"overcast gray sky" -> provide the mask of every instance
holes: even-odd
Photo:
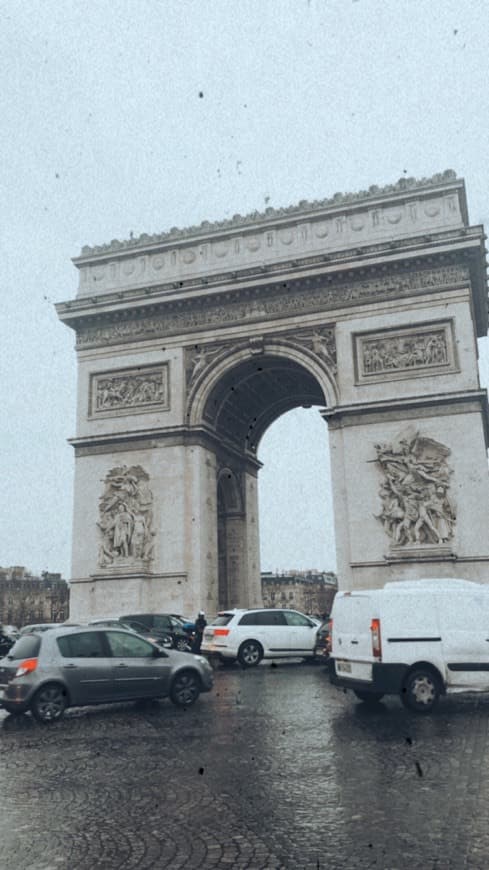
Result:
[[[77,274],[70,260],[84,245],[218,219],[252,211],[395,182],[403,175],[424,177],[451,167],[466,180],[471,222],[489,224],[489,113],[488,109],[489,5],[487,0],[193,0],[0,0],[0,127],[2,320],[0,341],[2,432],[1,443],[2,519],[0,537],[0,565],[23,564],[33,571],[48,569],[70,577],[73,455],[65,440],[75,434],[76,366],[73,333],[57,321],[53,303],[75,297]],[[334,568],[326,427],[316,411],[297,410],[276,422],[263,439],[260,457],[265,464],[260,487],[262,569]],[[481,341],[484,385],[489,380],[485,339]]]

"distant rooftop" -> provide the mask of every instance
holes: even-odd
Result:
[[[350,193],[336,193],[330,198],[311,201],[303,200],[296,204],[281,208],[268,207],[264,212],[255,211],[244,216],[237,214],[231,218],[212,222],[204,221],[199,225],[179,229],[175,227],[166,232],[152,235],[144,233],[136,237],[131,234],[130,238],[122,241],[114,239],[109,243],[96,246],[83,246],[81,256],[86,256],[135,248],[141,246],[207,234],[245,225],[269,221],[275,218],[310,212],[376,198],[385,195],[400,193],[415,189],[434,187],[444,183],[456,180],[457,176],[453,170],[449,169],[428,178],[417,179],[412,177],[402,177],[395,183],[383,186],[372,185],[366,190]]]

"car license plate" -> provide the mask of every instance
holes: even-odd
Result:
[[[351,673],[351,663],[346,661],[337,661],[336,664],[336,668],[337,672],[350,673]]]

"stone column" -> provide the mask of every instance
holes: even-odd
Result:
[[[263,606],[261,584],[260,561],[259,526],[258,493],[258,483],[256,475],[245,471],[244,476],[246,511],[246,553],[247,575],[243,592],[243,606],[251,608]]]
[[[209,614],[215,614],[218,608],[218,557],[217,534],[217,491],[216,458],[213,452],[201,446],[196,445],[185,447],[185,472],[181,483],[184,491],[185,507],[184,520],[185,562],[188,576],[189,600],[185,603],[191,615],[200,608]]]

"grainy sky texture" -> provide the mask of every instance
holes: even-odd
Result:
[[[1,443],[2,519],[0,537],[0,564],[59,571],[69,579],[74,459],[67,439],[75,434],[76,365],[72,332],[57,321],[53,303],[75,297],[77,274],[70,260],[83,246],[226,217],[397,181],[402,176],[424,177],[451,167],[466,180],[471,223],[489,223],[489,3],[485,0],[255,0],[0,0],[0,126],[2,313],[0,345],[2,430]],[[262,569],[334,568],[326,427],[316,411],[299,410],[279,420],[264,436],[259,457],[265,464],[260,488]],[[489,381],[485,339],[481,343],[483,384]]]

